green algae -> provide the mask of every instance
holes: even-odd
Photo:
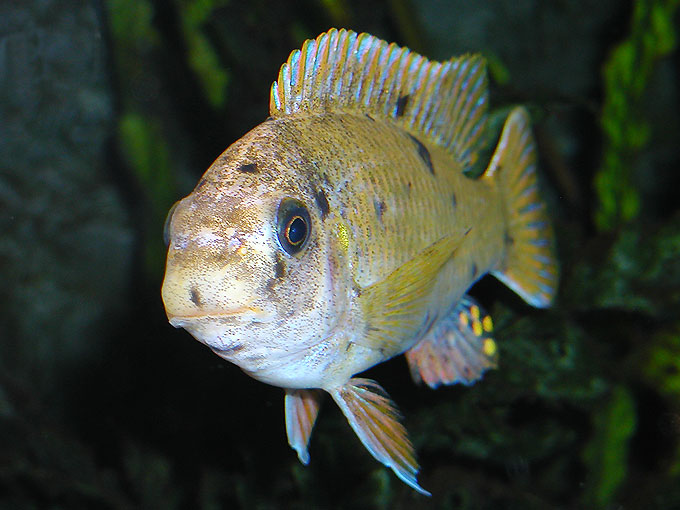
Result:
[[[648,143],[651,135],[650,126],[644,111],[643,98],[658,60],[670,54],[676,46],[676,26],[674,22],[675,13],[680,2],[676,0],[639,0],[634,3],[634,9],[629,37],[616,47],[603,67],[603,76],[605,97],[600,120],[604,140],[601,164],[594,181],[598,199],[598,206],[595,213],[595,222],[600,230],[611,230],[636,217],[641,207],[639,194],[633,183],[634,160]]]

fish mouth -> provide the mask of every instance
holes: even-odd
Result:
[[[247,320],[254,322],[270,322],[273,318],[273,314],[267,312],[259,308],[248,306],[243,306],[237,308],[212,312],[201,312],[178,315],[170,315],[168,317],[170,324],[177,328],[182,327],[187,323],[213,319],[224,319]]]

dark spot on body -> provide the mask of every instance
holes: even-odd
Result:
[[[325,193],[321,188],[314,194],[316,204],[320,211],[323,220],[328,214],[330,209],[329,203],[327,197]]]
[[[506,246],[510,246],[514,245],[514,238],[507,232],[506,231],[504,238],[504,242]]]
[[[195,306],[200,307],[202,303],[201,300],[200,295],[197,289],[195,287],[190,290],[190,299]]]
[[[407,95],[400,96],[397,101],[396,110],[396,117],[399,118],[403,116],[409,100],[410,96],[409,94],[405,94]]]
[[[457,207],[457,202],[456,198],[455,193],[452,193],[451,197],[451,202],[454,209]]]
[[[285,274],[285,263],[283,259],[279,253],[278,252],[276,256],[275,271],[275,278],[278,279],[282,278]]]
[[[257,173],[258,171],[256,164],[252,163],[248,163],[250,164],[245,164],[241,165],[238,169],[239,172],[244,173],[251,173],[249,174]]]
[[[377,217],[380,223],[382,223],[383,219],[383,215],[385,211],[386,207],[386,206],[385,202],[376,198],[375,198],[373,204],[374,202],[374,205]]]
[[[286,268],[285,262],[280,254],[277,253],[275,262],[274,267],[274,277],[267,280],[265,287],[267,291],[272,292],[279,282],[285,276]]]
[[[470,270],[471,272],[471,276],[474,280],[477,277],[478,273],[478,267],[476,263],[474,262],[473,262]]]
[[[354,343],[355,342],[349,341],[346,347],[346,351],[344,352],[349,352],[349,350],[353,347]]]
[[[427,148],[417,138],[410,134],[407,135],[413,140],[416,145],[419,155],[425,164],[432,175],[435,175],[435,171],[432,163],[430,154]]]

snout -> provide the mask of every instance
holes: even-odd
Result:
[[[221,275],[205,273],[194,274],[190,272],[187,274],[169,265],[164,279],[161,292],[167,316],[171,324],[176,327],[183,327],[183,323],[190,320],[204,317],[245,320],[257,322],[268,322],[271,318],[271,314],[255,303],[255,297],[249,293],[247,283],[232,279],[225,278]]]

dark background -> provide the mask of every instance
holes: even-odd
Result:
[[[0,508],[200,508],[455,508],[459,509],[532,508],[680,509],[680,162],[678,2],[657,0],[316,1],[4,0],[0,9]],[[418,495],[370,457],[333,405],[324,405],[310,445],[311,465],[303,467],[285,441],[282,390],[255,382],[167,323],[159,293],[164,264],[163,221],[171,203],[188,193],[211,162],[231,143],[267,117],[269,87],[289,52],[332,26],[366,31],[440,60],[469,51],[482,52],[489,60],[492,106],[500,118],[507,107],[521,102],[530,108],[539,146],[542,182],[555,223],[562,274],[560,294],[552,310],[533,310],[491,277],[483,280],[472,291],[494,316],[501,366],[474,386],[430,389],[413,385],[402,357],[368,371],[398,402],[420,457],[420,484],[434,494],[430,499]]]

